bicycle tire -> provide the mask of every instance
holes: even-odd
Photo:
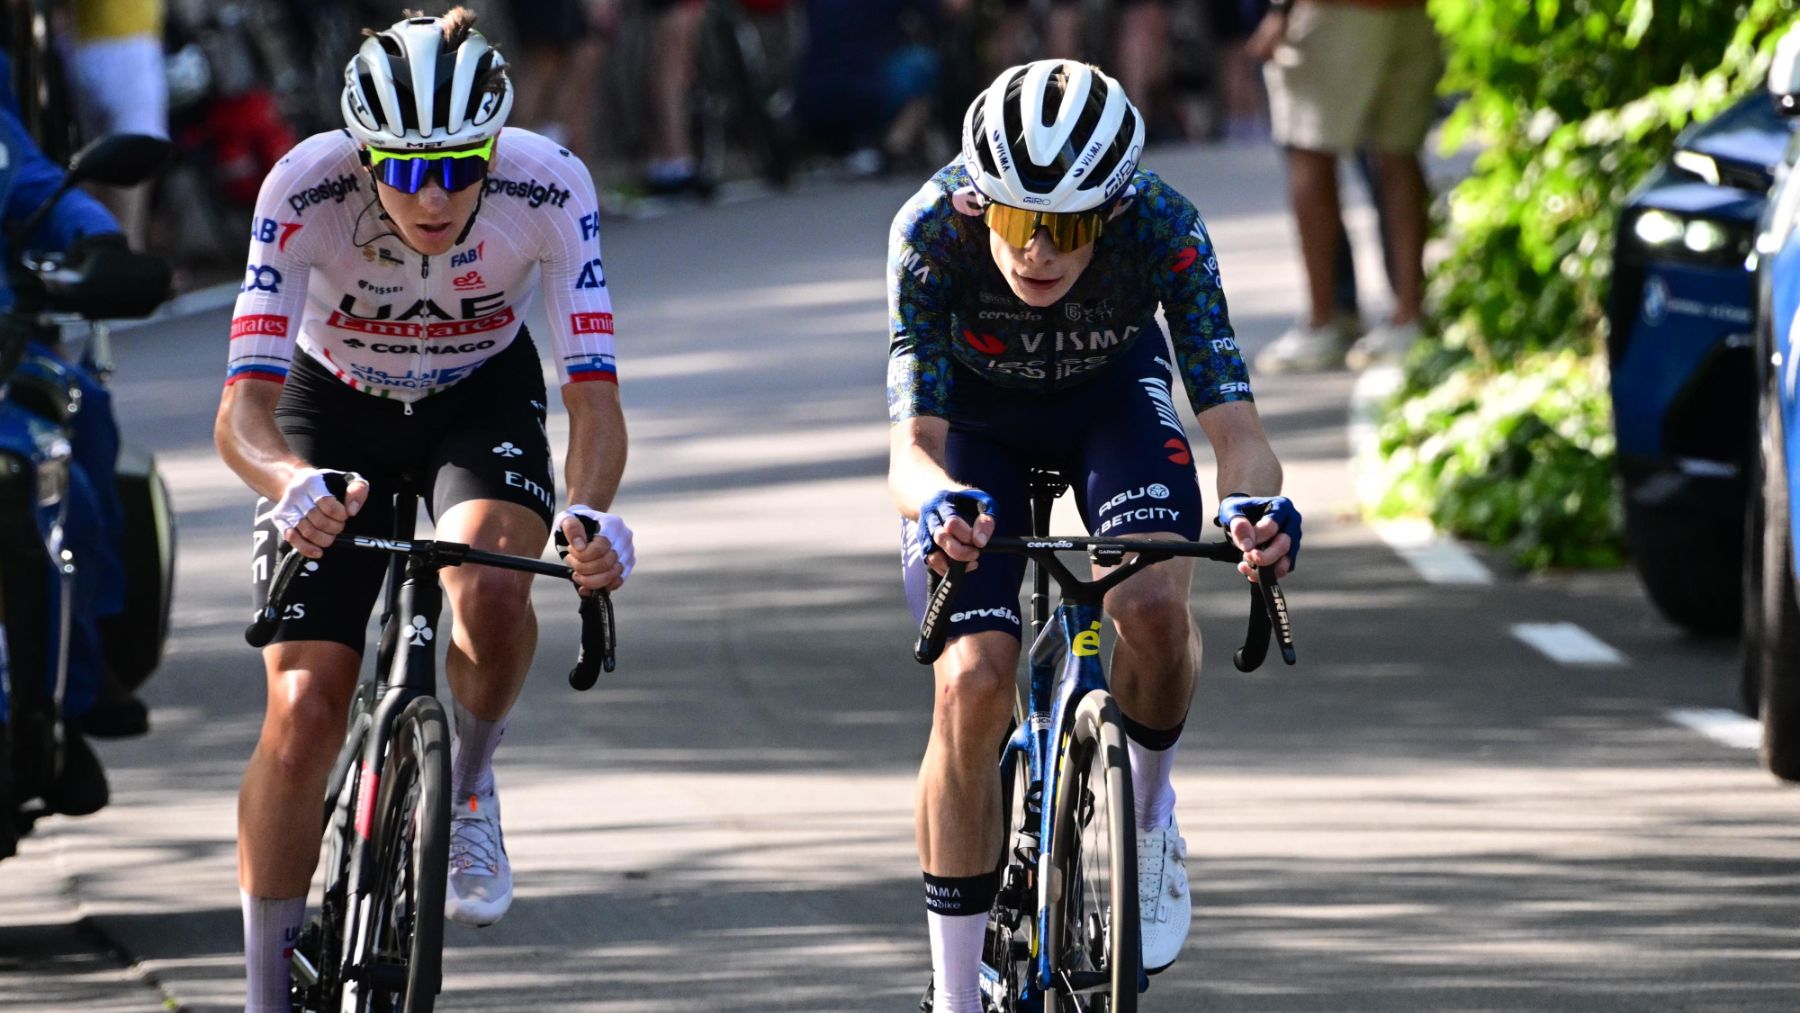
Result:
[[[1047,946],[1053,956],[1055,1009],[1061,1013],[1136,1013],[1138,995],[1139,931],[1135,822],[1129,759],[1119,711],[1109,692],[1094,690],[1083,697],[1070,724],[1059,764],[1050,865],[1061,888],[1050,895]],[[1089,990],[1080,990],[1080,983],[1098,978],[1101,983]],[[1065,987],[1072,981],[1079,986],[1073,993]]]
[[[435,697],[422,696],[410,702],[397,718],[382,769],[375,809],[377,823],[370,833],[375,853],[375,880],[356,938],[364,942],[353,961],[359,972],[347,983],[345,1008],[364,1013],[431,1013],[441,984],[445,892],[448,872],[448,834],[449,728],[442,706]]]

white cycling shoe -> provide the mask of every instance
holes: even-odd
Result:
[[[1137,833],[1137,850],[1141,948],[1146,972],[1153,975],[1165,969],[1177,960],[1189,933],[1192,917],[1192,905],[1186,868],[1186,845],[1172,815],[1167,825],[1156,830]]]
[[[513,899],[513,884],[509,861],[504,847],[497,793],[484,795],[471,795],[452,810],[450,832],[448,888],[446,892],[446,917],[456,923],[473,927],[492,925],[506,913]]]

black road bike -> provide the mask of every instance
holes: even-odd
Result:
[[[413,539],[419,497],[410,486],[395,494],[395,537],[341,536],[331,548],[391,553],[375,666],[360,681],[352,700],[347,733],[329,778],[324,804],[323,887],[318,913],[304,925],[291,957],[295,1010],[370,1013],[430,1013],[440,988],[449,830],[449,722],[435,691],[436,646],[443,595],[436,573],[444,567],[473,564],[570,579],[571,568],[543,560],[484,551],[459,543]],[[577,691],[592,687],[601,670],[614,670],[614,624],[609,595],[599,592],[581,599],[581,650],[568,679]],[[288,606],[287,594],[308,560],[291,550],[276,568],[266,606],[244,634],[253,647],[267,646]],[[346,483],[340,476],[327,477],[334,497],[343,498]]]
[[[1102,604],[1105,593],[1153,563],[1179,556],[1237,563],[1243,552],[1232,543],[1047,536],[1051,506],[1068,484],[1058,472],[1036,471],[1030,485],[1034,537],[994,537],[982,551],[1022,553],[1033,561],[1028,696],[1015,695],[1015,722],[1000,757],[1003,824],[1002,882],[990,914],[981,972],[985,1002],[994,1013],[1133,1013],[1148,982],[1141,961],[1134,802],[1129,758],[1120,712],[1107,686],[1101,651]],[[1233,659],[1241,672],[1260,667],[1274,633],[1285,663],[1296,663],[1287,603],[1271,572],[1264,570],[1252,585],[1248,637]],[[953,561],[927,603],[914,658],[927,665],[942,654],[950,608],[965,567]],[[1112,568],[1096,580],[1082,580],[1056,556],[1065,550],[1085,550],[1094,564]],[[1061,600],[1051,612],[1047,585],[1053,576],[1060,588]],[[929,990],[920,1005],[929,1013],[934,999]]]

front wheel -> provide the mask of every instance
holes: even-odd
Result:
[[[375,857],[373,888],[363,907],[357,938],[361,941],[346,987],[344,1008],[359,1013],[431,1013],[441,984],[442,942],[448,862],[449,731],[442,707],[437,698],[426,696],[414,700],[400,713],[382,770],[375,810],[378,822],[371,834]]]
[[[1076,709],[1062,756],[1056,792],[1050,861],[1055,882],[1050,887],[1048,950],[1053,955],[1055,1008],[1062,1013],[1136,1013],[1138,996],[1139,920],[1134,806],[1129,761],[1119,712],[1111,694],[1096,690],[1085,695]]]

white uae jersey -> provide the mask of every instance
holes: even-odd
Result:
[[[564,382],[616,381],[613,316],[600,247],[600,218],[591,176],[581,161],[550,140],[528,131],[508,127],[501,133],[474,220],[449,253],[425,257],[406,247],[383,215],[351,135],[340,129],[303,140],[269,174],[258,197],[248,263],[231,324],[227,384],[250,378],[283,382],[297,353],[310,356],[354,389],[413,403],[466,378],[519,335],[535,291],[543,287],[556,356]]]

